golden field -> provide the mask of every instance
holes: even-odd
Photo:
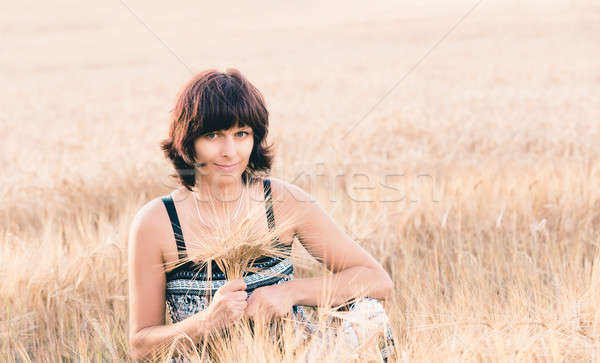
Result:
[[[206,68],[237,68],[264,93],[270,112],[270,140],[277,146],[273,175],[310,191],[346,232],[382,262],[396,284],[396,295],[388,310],[396,336],[398,361],[600,361],[600,79],[600,6],[584,1],[483,1],[473,9],[475,1],[374,2],[277,2],[216,4],[142,2],[136,1],[92,3],[66,2],[1,4],[0,27],[2,34],[0,128],[3,135],[0,178],[0,362],[128,361],[127,232],[134,214],[144,203],[171,190],[170,169],[157,144],[165,136],[176,93],[194,73]],[[298,276],[309,276],[317,271],[305,269]],[[246,356],[247,361],[259,361],[260,356]]]

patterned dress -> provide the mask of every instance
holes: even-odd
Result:
[[[213,260],[211,267],[211,281],[209,286],[206,266],[201,266],[190,261],[166,273],[166,302],[171,319],[174,323],[182,320],[207,308],[209,301],[207,296],[214,296],[217,290],[227,282],[227,277]],[[246,273],[243,279],[247,286],[246,291],[249,297],[258,287],[282,283],[294,278],[294,270],[290,258],[279,258],[264,256],[255,260],[252,266],[262,273]],[[178,251],[179,259],[186,259],[186,248],[173,198],[169,195],[162,198],[170,219]],[[315,334],[322,334],[313,325],[304,309],[300,304],[292,307],[292,318],[297,328],[304,331],[304,337]],[[348,305],[349,312],[367,311],[368,314],[382,316],[387,322],[387,316],[381,304],[375,299],[367,298]],[[271,195],[270,180],[266,178],[263,182],[267,220],[271,231],[275,226]],[[288,256],[291,251],[291,245],[282,244],[275,236],[275,245]],[[343,326],[345,332],[349,332],[349,339],[355,339],[356,335],[352,333],[351,323]],[[387,345],[393,345],[391,327],[387,329]],[[384,347],[381,351],[383,359],[387,360],[388,352]]]

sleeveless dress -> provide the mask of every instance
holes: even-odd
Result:
[[[176,323],[207,308],[209,303],[207,295],[214,296],[217,290],[227,282],[227,276],[213,260],[211,267],[211,284],[206,283],[208,279],[206,264],[203,266],[189,261],[166,273],[166,287],[165,298],[171,320]],[[269,256],[262,256],[254,261],[252,268],[265,273],[246,273],[243,278],[248,296],[259,287],[286,282],[294,277],[294,269],[290,258],[283,259]],[[186,247],[177,213],[172,197],[169,195],[161,198],[167,211],[172,227],[177,247],[179,259],[184,259],[187,254]],[[304,309],[301,305],[294,305],[291,312],[295,327],[303,332],[305,338],[314,334],[319,334],[318,329],[313,325]],[[265,208],[269,229],[273,230],[275,225],[271,194],[270,179],[264,178],[263,184]],[[347,306],[349,311],[366,311],[364,307],[369,306],[370,311],[376,314],[381,313],[387,318],[380,303],[376,299],[366,298]],[[280,243],[278,237],[274,237],[274,245],[289,256],[291,249],[291,245]],[[391,333],[391,329],[387,329],[386,340],[389,346],[394,344]],[[381,351],[383,359],[387,361],[388,352],[384,346]]]

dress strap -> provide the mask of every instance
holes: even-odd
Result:
[[[263,181],[264,194],[266,213],[270,231],[271,229],[272,231],[275,226],[274,216],[272,204],[271,188],[270,179],[266,178]]]
[[[272,202],[271,187],[270,179],[268,178],[263,179],[263,184],[265,199],[265,206],[266,212],[269,228],[272,231],[275,227],[275,222]],[[276,235],[273,240],[277,243],[279,243],[279,239]]]
[[[186,248],[179,220],[173,200],[170,194],[161,198],[166,208],[171,224],[176,242],[180,260],[186,258]]]

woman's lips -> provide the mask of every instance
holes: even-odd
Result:
[[[221,165],[215,163],[215,164],[219,169],[229,171],[234,170],[239,163],[233,164],[227,166]]]

